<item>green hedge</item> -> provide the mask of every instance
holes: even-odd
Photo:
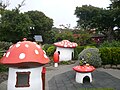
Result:
[[[101,54],[101,58],[103,63],[101,64],[105,65],[108,64],[115,65],[120,64],[120,47],[102,47],[104,48],[99,48]]]
[[[49,47],[46,51],[47,55],[51,57],[51,55],[52,57],[55,51],[56,47],[52,45],[52,46]]]
[[[77,46],[75,49],[77,50],[78,54],[83,50],[84,50],[84,47],[86,46]]]
[[[104,41],[100,46],[100,48],[105,47],[120,47],[120,41],[117,41],[113,40],[112,42]]]

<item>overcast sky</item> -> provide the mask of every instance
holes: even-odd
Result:
[[[54,25],[55,27],[59,27],[59,25],[64,24],[66,27],[66,24],[71,24],[71,28],[77,25],[76,20],[77,22],[77,19],[75,15],[74,14],[75,9],[77,6],[81,7],[83,5],[90,5],[102,8],[104,8],[108,7],[111,2],[109,1],[111,0],[26,0],[25,3],[25,7],[24,5],[21,9],[22,12],[24,12],[32,10],[37,10],[42,12],[47,16],[53,19],[54,21]],[[10,9],[14,8],[24,0],[9,0],[9,2],[10,4],[8,8]],[[6,1],[8,0],[4,0],[2,1]]]

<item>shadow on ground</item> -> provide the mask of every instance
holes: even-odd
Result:
[[[92,73],[93,77],[93,81],[92,83],[86,82],[84,84],[76,83],[75,80],[75,73],[74,71],[70,71],[57,75],[53,77],[48,81],[49,89],[50,90],[80,90],[80,88],[114,88],[116,90],[120,90],[120,79],[118,79],[107,73],[102,71],[97,71],[97,70]]]

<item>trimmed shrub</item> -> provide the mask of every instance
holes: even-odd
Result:
[[[54,53],[56,48],[54,47],[56,46],[50,46],[46,51],[46,52],[48,56],[53,56]]]
[[[77,50],[78,54],[83,50],[84,50],[84,46],[77,46],[75,49]]]
[[[94,46],[86,46],[85,49],[90,48],[97,48]]]
[[[42,47],[42,49],[46,51],[51,45],[52,47],[52,44],[44,44]]]
[[[83,57],[87,64],[88,62],[89,64],[94,66],[95,67],[100,67],[102,62],[100,56],[99,49],[95,48],[86,48],[88,49],[84,49],[79,55],[78,58],[80,61],[81,63],[82,58],[83,60]]]
[[[78,60],[78,52],[76,47],[74,50],[74,55],[73,60]]]
[[[120,47],[102,47],[104,48],[99,48],[101,54],[102,64],[104,65],[108,64],[115,65],[120,64]]]
[[[105,47],[120,47],[120,41],[117,41],[113,40],[112,42],[104,41],[100,46],[100,48]]]
[[[103,65],[110,64],[112,64],[111,57],[112,59],[111,55],[111,51],[110,48],[104,47],[106,48],[99,48],[101,54],[100,55],[102,62]]]

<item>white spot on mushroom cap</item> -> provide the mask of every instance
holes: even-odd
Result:
[[[46,54],[46,53],[43,49],[44,54]]]
[[[30,46],[28,44],[24,44],[26,45],[24,46],[28,48]]]
[[[67,47],[67,45],[64,45],[64,47]]]
[[[6,57],[9,57],[10,53],[11,52],[7,52]]]
[[[35,49],[35,54],[39,54],[38,50]]]
[[[44,56],[46,58],[48,58],[45,53]]]
[[[20,59],[24,59],[25,57],[25,53],[21,53],[19,56]]]
[[[7,54],[5,53],[2,55],[5,56]]]
[[[35,46],[40,49],[41,47],[38,45]]]
[[[17,48],[21,46],[20,45],[18,42],[16,45]]]
[[[14,46],[12,45],[8,48],[12,48]]]
[[[32,43],[36,44],[38,43],[34,42]]]

